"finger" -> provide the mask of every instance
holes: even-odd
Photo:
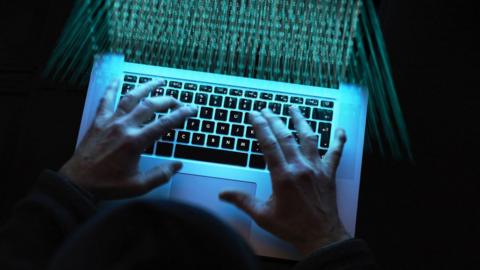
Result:
[[[276,115],[269,109],[262,110],[262,114],[268,122],[272,131],[280,145],[280,149],[281,148],[287,161],[291,162],[295,161],[299,161],[301,158],[301,154],[298,148],[298,145],[294,138],[293,134],[288,129],[280,118]]]
[[[104,118],[109,117],[113,112],[115,98],[115,94],[118,89],[119,81],[115,80],[108,86],[103,97],[100,100],[99,105],[96,112],[97,116],[97,117]]]
[[[162,111],[171,108],[177,108],[181,106],[181,103],[177,100],[170,96],[159,97],[147,98],[140,102],[140,104],[133,109],[133,111],[125,116],[127,122],[134,123],[138,124],[143,123],[151,119],[153,113],[157,111]]]
[[[331,175],[335,173],[340,161],[346,139],[345,131],[342,129],[337,129],[335,133],[335,136],[333,145],[328,151],[325,156],[323,160],[324,164],[326,164],[328,171]]]
[[[198,110],[196,106],[182,106],[169,114],[164,116],[158,120],[151,123],[145,126],[141,131],[140,137],[142,138],[144,146],[146,145],[162,136],[165,131],[181,126],[187,118],[197,114],[197,110]]]
[[[287,163],[283,153],[275,136],[270,128],[268,122],[259,112],[253,111],[250,114],[250,120],[253,126],[254,130],[267,164],[272,173],[282,172],[284,167],[286,169]]]
[[[234,205],[248,214],[253,219],[258,223],[262,216],[265,207],[263,203],[249,195],[242,192],[226,191],[219,194],[219,198],[223,201],[230,203]]]
[[[142,175],[139,180],[139,186],[140,188],[139,193],[143,194],[148,192],[157,187],[169,181],[170,178],[178,171],[182,168],[182,163],[178,161],[174,161],[169,163],[163,164],[152,169]]]
[[[318,142],[318,135],[314,133],[311,127],[306,121],[306,120],[297,107],[292,106],[290,109],[290,114],[292,118],[295,128],[300,139],[300,143],[302,151],[309,160],[316,162],[320,160],[317,148]]]
[[[148,95],[154,88],[164,84],[164,80],[160,81],[153,81],[136,88],[125,95],[120,101],[118,105],[117,110],[115,115],[118,117],[130,112],[138,105],[139,101]]]

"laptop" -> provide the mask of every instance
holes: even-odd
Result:
[[[139,165],[141,170],[146,170],[172,159],[183,161],[184,166],[170,181],[144,196],[179,201],[205,209],[233,227],[250,245],[257,255],[298,261],[302,257],[293,246],[259,227],[255,222],[239,209],[218,199],[218,193],[228,190],[241,191],[266,201],[272,193],[269,173],[267,169],[252,128],[246,119],[249,111],[262,109],[267,107],[280,116],[287,126],[294,132],[287,109],[291,105],[297,105],[319,137],[318,147],[319,155],[325,154],[332,142],[335,128],[344,128],[348,137],[337,173],[337,195],[340,217],[349,233],[354,236],[358,201],[368,95],[366,90],[359,86],[341,83],[338,89],[326,88],[195,71],[127,62],[123,55],[111,54],[96,55],[92,70],[77,143],[81,141],[93,120],[99,101],[108,85],[115,79],[121,80],[116,96],[116,105],[124,94],[148,81],[163,79],[166,83],[151,92],[151,96],[172,96],[186,104],[196,104],[199,108],[198,115],[187,120],[183,127],[167,132],[142,154]],[[157,112],[156,119],[169,112]]]

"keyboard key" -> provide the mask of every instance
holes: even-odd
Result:
[[[248,126],[250,127],[247,127],[246,137],[249,138],[256,138],[255,133],[255,131],[253,127],[252,126]]]
[[[252,142],[251,150],[252,152],[261,153],[261,150],[259,142],[255,140],[255,141]]]
[[[280,118],[285,125],[287,122],[287,117],[281,116]]]
[[[318,133],[325,134],[323,133],[327,133],[330,134],[331,130],[331,124],[329,123],[319,122],[318,127]]]
[[[211,95],[210,98],[209,105],[212,106],[218,107],[222,106],[223,97],[218,95]]]
[[[265,169],[266,167],[266,163],[264,158],[263,155],[257,155],[252,154],[250,157],[249,167],[254,168],[261,169]]]
[[[192,90],[196,91],[198,87],[197,84],[191,83],[185,83],[184,88],[184,89],[188,90]]]
[[[237,89],[230,89],[230,95],[235,96],[242,96],[243,94],[243,90]]]
[[[215,87],[215,91],[214,92],[218,94],[227,94],[228,90],[227,88],[221,87]]]
[[[158,156],[163,156],[170,157],[172,156],[173,148],[173,144],[171,143],[156,142],[156,150],[155,154]]]
[[[252,124],[250,122],[250,114],[249,112],[245,112],[244,119],[243,123],[248,125]]]
[[[180,97],[180,101],[186,103],[191,103],[193,100],[193,92],[187,91],[182,91]]]
[[[229,149],[234,149],[235,143],[235,138],[229,137],[223,137],[222,142],[222,148]]]
[[[328,148],[329,146],[330,137],[330,133],[321,133],[321,137],[320,146],[324,148]]]
[[[217,109],[215,110],[215,114],[214,118],[215,120],[226,121],[227,119],[227,117],[228,111],[223,109]]]
[[[267,102],[263,101],[258,101],[258,100],[254,102],[253,110],[260,111],[267,107]]]
[[[224,103],[224,107],[227,108],[236,109],[237,104],[237,100],[239,99],[231,97],[226,97]]]
[[[178,99],[179,95],[179,90],[171,89],[167,89],[166,94],[166,96],[171,96],[175,98],[176,99]]]
[[[200,126],[200,120],[196,119],[189,119],[187,120],[187,124],[186,128],[187,130],[198,131]]]
[[[190,133],[185,131],[179,131],[178,133],[177,142],[184,143],[189,143],[190,141]]]
[[[260,96],[261,99],[268,100],[272,100],[273,98],[273,94],[269,93],[261,93]]]
[[[178,89],[182,88],[182,82],[174,81],[170,81],[169,86],[169,87],[176,88],[180,88]]]
[[[258,96],[258,92],[254,91],[246,91],[245,93],[245,97],[252,98],[257,98]]]
[[[304,106],[300,106],[298,107],[303,116],[308,119],[309,117],[310,119],[311,108],[309,107]]]
[[[316,124],[317,125],[315,121],[307,120],[307,122],[310,126],[313,132],[316,132],[316,126],[317,128]]]
[[[228,123],[223,123],[219,122],[220,123],[217,123],[216,132],[217,134],[221,134],[228,135],[229,134],[230,126]]]
[[[150,145],[143,150],[143,154],[148,155],[153,155],[154,147],[153,143],[152,145]]]
[[[246,167],[247,163],[248,154],[231,151],[227,151],[216,149],[183,145],[177,145],[174,156],[178,158],[190,159],[194,160],[226,164]]]
[[[192,137],[192,144],[199,145],[203,145],[205,141],[205,134],[198,133],[194,133]]]
[[[324,107],[329,108],[333,108],[334,104],[334,102],[332,101],[321,101],[321,106]]]
[[[250,141],[245,139],[239,139],[238,138],[237,143],[236,149],[240,151],[248,151],[250,147]]]
[[[213,109],[209,107],[201,107],[200,112],[200,118],[209,119],[211,119],[213,116]]]
[[[130,82],[135,83],[137,82],[137,76],[129,75],[125,75],[124,77],[124,81],[126,82]]]
[[[134,84],[124,83],[122,86],[122,94],[126,94],[127,93],[135,88],[135,85]]]
[[[200,129],[204,132],[206,132],[213,133],[214,131],[214,125],[215,123],[211,121],[206,121],[205,119],[202,123],[202,129]]]
[[[272,111],[272,112],[276,114],[280,114],[281,113],[281,109],[282,105],[280,103],[276,103],[270,102],[268,106]]]
[[[238,111],[230,111],[230,116],[229,121],[232,122],[241,123],[242,119],[243,113]]]
[[[237,109],[243,110],[250,111],[252,107],[252,100],[248,99],[240,99],[239,108]]]
[[[152,78],[142,77],[140,77],[139,82],[140,83],[142,84],[145,83],[152,81]]]
[[[204,105],[208,104],[207,103],[208,95],[203,93],[197,93],[195,96],[195,104]]]
[[[306,101],[306,105],[314,106],[318,106],[319,102],[317,99],[313,99],[307,98]]]
[[[208,85],[201,85],[200,87],[200,91],[205,92],[212,92],[213,89],[212,86]]]
[[[244,130],[245,130],[244,126],[240,125],[232,125],[231,135],[233,136],[242,137],[244,136]]]
[[[220,136],[212,135],[208,135],[207,141],[207,145],[211,147],[218,147],[220,142]]]
[[[158,87],[154,89],[151,93],[151,95],[152,97],[163,96],[165,92],[164,88],[162,88]]]
[[[290,102],[292,103],[299,104],[303,104],[304,99],[301,97],[297,97],[293,96],[290,98]]]
[[[284,95],[277,94],[275,98],[276,101],[284,102],[288,102],[288,96]]]
[[[161,138],[164,141],[174,141],[176,132],[176,131],[172,129],[167,131],[166,131]]]
[[[320,120],[331,121],[333,116],[333,111],[331,110],[322,109],[318,108],[314,108],[313,110],[312,117],[313,119]]]
[[[293,130],[295,130],[294,123],[293,119],[289,119],[288,124],[288,129]]]
[[[290,106],[292,105],[288,104],[284,104],[283,107],[282,115],[286,116],[290,116],[289,110],[290,112]]]

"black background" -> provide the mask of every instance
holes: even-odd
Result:
[[[469,1],[442,1],[386,0],[377,3],[399,95],[413,145],[415,164],[383,158],[374,153],[364,155],[357,232],[358,236],[367,240],[381,265],[388,269],[419,269],[434,267],[441,269],[478,268],[478,222],[479,212],[476,198],[479,194],[478,175],[479,134],[477,109],[479,105],[479,52],[477,40],[480,11]],[[43,168],[58,169],[73,152],[84,102],[86,88],[52,84],[38,76],[54,46],[71,7],[70,1],[34,1],[30,3],[2,0],[0,5],[0,152],[2,175],[0,182],[1,220],[7,218],[13,204],[25,194]],[[267,260],[266,268],[280,267],[281,263]]]

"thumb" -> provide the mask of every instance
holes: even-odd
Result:
[[[259,201],[251,196],[242,192],[226,191],[219,194],[219,198],[223,201],[230,203],[234,205],[245,212],[250,216],[256,221],[260,218],[262,211],[263,207],[263,203]]]
[[[145,191],[145,193],[169,181],[170,179],[176,172],[182,168],[182,163],[177,161],[168,163],[155,167],[144,174],[141,180],[142,185]]]

